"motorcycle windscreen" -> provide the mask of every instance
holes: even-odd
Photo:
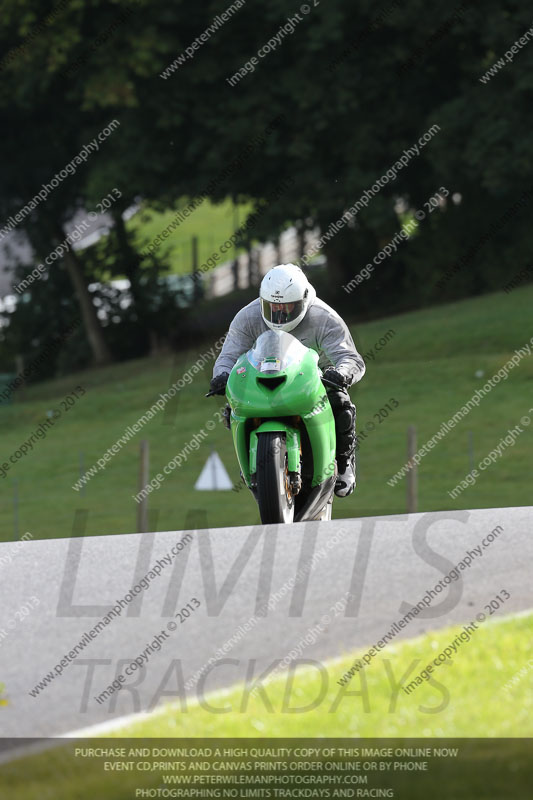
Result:
[[[252,366],[262,373],[271,374],[281,372],[293,365],[302,361],[306,354],[308,349],[289,333],[280,331],[266,331],[259,336],[251,350],[247,354],[248,360]]]

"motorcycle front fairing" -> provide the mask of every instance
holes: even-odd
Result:
[[[329,479],[334,470],[335,458],[335,428],[333,416],[318,370],[318,354],[305,346],[289,333],[276,331],[267,331],[258,337],[254,347],[240,357],[234,366],[227,383],[226,392],[232,410],[231,425],[235,449],[246,484],[251,489],[250,450],[250,439],[253,430],[258,430],[262,420],[279,420],[279,429],[293,434],[298,419],[304,424],[310,441],[313,458],[313,476],[311,486],[315,488]]]

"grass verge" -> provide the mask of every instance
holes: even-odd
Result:
[[[171,384],[190,369],[209,345],[178,354],[174,365],[172,358],[142,359],[93,370],[22,389],[12,406],[0,406],[3,463],[15,452],[53,408],[61,408],[61,399],[81,383],[87,392],[60,418],[44,439],[39,439],[31,452],[11,466],[5,478],[0,478],[0,540],[10,541],[29,531],[35,539],[71,536],[76,509],[88,509],[87,535],[128,533],[136,530],[139,452],[140,438],[149,439],[151,479],[201,431],[222,403],[222,398],[204,399],[214,359],[207,355],[205,365],[179,393],[170,413],[159,413],[92,478],[82,494],[71,489],[83,469],[90,468]],[[334,502],[333,518],[405,512],[405,479],[391,488],[386,482],[405,464],[407,426],[415,423],[420,447],[531,337],[532,285],[507,294],[498,293],[351,327],[358,349],[367,356],[367,375],[351,392],[358,409],[358,430],[364,432],[358,457],[358,488],[352,496]],[[448,494],[533,405],[533,358],[527,356],[422,461],[419,468],[419,511],[527,505],[531,504],[530,471],[533,426],[526,429],[476,483],[453,500]],[[149,497],[152,530],[174,530],[259,523],[258,507],[249,492],[196,492],[192,489],[212,448],[218,451],[232,480],[238,482],[238,469],[229,433],[219,424],[201,441],[191,444],[189,457]],[[392,397],[398,405],[393,411],[385,409]]]
[[[227,710],[208,711],[195,701],[185,712],[174,703],[157,710],[149,719],[112,733],[106,744],[119,746],[123,738],[249,737],[377,737],[381,738],[516,737],[517,752],[510,743],[504,757],[522,763],[523,756],[518,738],[533,736],[533,697],[530,674],[509,689],[504,688],[531,656],[530,638],[533,613],[484,623],[476,634],[451,661],[436,670],[435,679],[408,695],[401,688],[461,631],[460,625],[388,647],[342,689],[336,680],[351,666],[358,653],[328,662],[322,669],[300,668],[274,679],[265,689],[271,706],[267,707],[261,694],[249,698],[243,711],[243,686],[207,698],[211,706]],[[71,745],[0,766],[0,787],[11,800],[83,800],[90,798],[125,800],[135,796],[135,788],[161,786],[159,774],[103,772],[102,762],[74,759]],[[527,797],[519,792],[498,793],[492,785],[474,793],[453,769],[445,775],[450,795],[460,800],[512,796]],[[472,754],[472,779],[483,782],[484,774]],[[491,752],[489,743],[483,750],[485,760],[501,758],[501,746]],[[413,791],[416,781],[410,774],[409,797],[428,796]]]

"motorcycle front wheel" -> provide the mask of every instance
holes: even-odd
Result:
[[[292,523],[294,519],[294,501],[289,480],[288,463],[285,434],[277,432],[266,432],[258,434],[257,465],[257,498],[262,524]]]

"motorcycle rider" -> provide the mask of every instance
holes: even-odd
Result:
[[[259,297],[240,310],[232,321],[222,349],[215,363],[210,387],[213,393],[223,395],[230,372],[239,357],[251,348],[259,336],[268,329],[288,331],[307,347],[319,352],[319,365],[325,378],[336,384],[335,388],[325,386],[335,420],[338,474],[334,493],[340,497],[348,496],[355,488],[356,409],[351,400],[347,389],[362,378],[365,372],[365,364],[355,346],[347,325],[335,311],[316,296],[316,292],[301,269],[293,264],[282,264],[271,269],[262,280]]]

